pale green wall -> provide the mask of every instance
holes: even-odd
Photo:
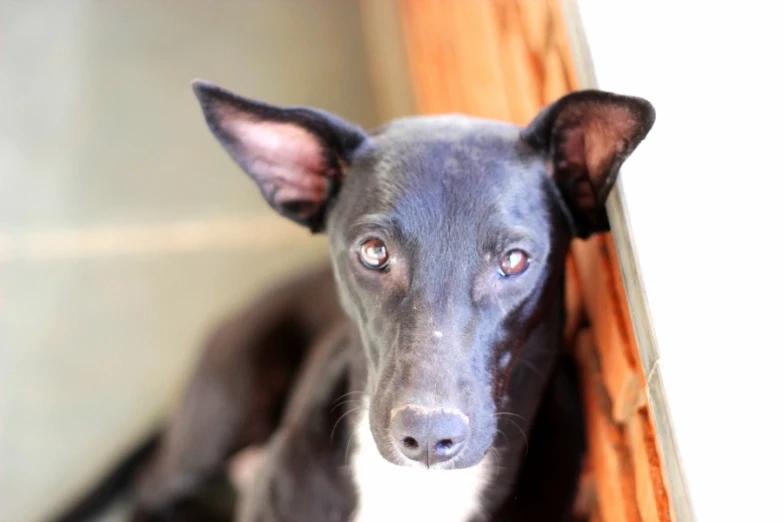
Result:
[[[271,278],[324,255],[323,242],[272,216],[258,194],[207,133],[188,83],[198,76],[274,103],[318,105],[369,127],[377,123],[356,1],[258,1],[254,2],[160,1],[109,2],[3,0],[0,4],[0,331],[0,521],[34,522],[88,482],[141,433],[174,398],[208,326]]]

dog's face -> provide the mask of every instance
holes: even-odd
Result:
[[[391,463],[432,468],[465,468],[478,464],[493,443],[514,349],[542,308],[560,302],[557,295],[569,239],[609,229],[604,204],[622,162],[648,132],[654,121],[653,108],[644,100],[594,91],[575,92],[544,110],[526,130],[510,124],[458,116],[397,119],[371,135],[325,112],[304,108],[279,108],[243,98],[201,81],[194,86],[212,131],[244,170],[258,183],[265,198],[281,214],[316,231],[326,231],[343,306],[359,330],[366,354],[370,428],[379,453]]]

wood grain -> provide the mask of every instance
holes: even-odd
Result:
[[[642,520],[636,496],[635,477],[631,454],[623,428],[612,421],[608,396],[604,387],[601,371],[592,334],[589,329],[584,329],[578,334],[575,350],[579,364],[582,380],[583,400],[586,414],[588,453],[595,474],[597,486],[598,507],[602,519],[608,522],[638,522]]]

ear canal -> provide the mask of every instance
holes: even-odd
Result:
[[[646,136],[654,124],[655,114],[653,106],[645,99],[592,90],[586,90],[567,95],[543,110],[524,132],[523,137],[530,145],[547,155],[550,173],[573,220],[576,236],[585,238],[594,233],[608,230],[609,226],[605,208],[606,199],[615,183],[620,166]]]
[[[198,80],[193,82],[193,88],[211,132],[234,160],[256,183],[267,202],[280,214],[317,232],[323,229],[329,200],[335,196],[346,173],[354,151],[365,141],[366,136],[362,130],[326,112],[304,107],[280,107],[242,97],[210,83]]]

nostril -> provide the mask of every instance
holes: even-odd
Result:
[[[419,446],[418,442],[412,437],[405,437],[402,441],[403,446],[407,449],[417,449]]]
[[[436,450],[441,451],[447,451],[451,449],[454,445],[454,442],[450,439],[445,439],[438,441],[435,446]]]

